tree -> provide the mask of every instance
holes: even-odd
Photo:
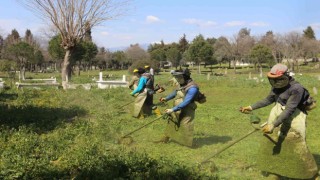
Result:
[[[180,64],[181,56],[178,46],[178,44],[174,43],[172,43],[168,48],[166,52],[166,56],[168,61],[172,62],[172,64],[177,70],[177,68]]]
[[[5,41],[5,44],[7,47],[13,44],[19,43],[21,41],[20,36],[17,30],[15,29],[14,29],[10,32],[12,33],[8,35]]]
[[[136,61],[149,58],[149,54],[143,49],[141,48],[139,44],[132,44],[134,45],[130,45],[130,47],[125,50],[125,53],[129,61],[132,63]]]
[[[157,43],[153,44],[152,44],[148,47],[148,51],[150,55],[150,59],[153,60],[160,61],[158,62],[165,61],[166,61],[166,49],[165,45],[163,41],[162,40],[160,44]]]
[[[220,67],[221,65],[221,63],[225,61],[229,63],[229,68],[231,68],[232,52],[232,48],[230,43],[226,37],[222,36],[218,38],[214,45],[215,52],[214,53],[214,54],[217,58],[218,62],[220,62]]]
[[[61,36],[59,35],[57,35],[53,37],[49,42],[48,51],[50,56],[53,58],[53,62],[55,63],[62,62],[62,61],[64,57],[65,51],[62,47],[61,44],[62,43]]]
[[[240,29],[237,35],[234,35],[234,39],[232,43],[231,42],[233,55],[234,61],[234,70],[236,73],[236,61],[247,61],[250,53],[251,48],[253,47],[255,42],[253,38],[250,34],[250,29],[245,28],[241,28],[243,29]]]
[[[189,46],[189,42],[187,41],[186,36],[187,35],[183,34],[183,37],[180,38],[178,47],[181,54],[182,54],[187,50]]]
[[[286,57],[290,66],[291,63],[291,67],[290,67],[294,72],[295,68],[295,64],[297,67],[299,71],[299,66],[298,61],[299,55],[301,58],[302,50],[302,36],[300,33],[296,32],[291,32],[287,34],[283,37],[283,40],[284,46],[283,52]],[[293,59],[292,60],[290,63],[289,59]]]
[[[88,41],[84,41],[80,43],[80,46],[82,46],[83,53],[82,54],[81,59],[84,63],[86,67],[87,70],[90,66],[92,62],[92,61],[97,54],[98,53],[98,49],[96,45],[96,44],[92,43],[94,42]],[[80,74],[80,71],[79,72]]]
[[[21,0],[19,2],[47,22],[51,22],[55,26],[59,32],[61,37],[62,44],[61,44],[65,51],[64,61],[63,62],[61,74],[62,80],[62,86],[66,90],[68,81],[71,77],[71,71],[70,58],[76,45],[82,40],[90,28],[90,32],[93,27],[94,27],[108,20],[111,20],[125,12],[123,8],[129,0],[117,0],[119,1],[111,0],[76,0],[47,0],[43,1],[37,0]]]
[[[113,53],[112,54],[112,61],[114,68],[117,68],[124,69],[125,66],[128,65],[128,61],[127,60],[124,52],[122,51],[117,51]]]
[[[201,34],[194,38],[188,49],[188,57],[189,57],[191,61],[193,61],[199,66],[198,73],[202,73],[200,71],[200,63],[203,62],[207,62],[212,60],[213,54],[213,48],[204,38]]]
[[[33,61],[30,61],[35,64],[33,65],[40,65],[44,62],[44,58],[43,54],[41,50],[36,50],[36,52],[35,52]],[[37,69],[37,66],[36,67]]]
[[[3,54],[2,56],[4,45],[4,40],[2,36],[0,34],[0,59],[2,59],[2,58]]]
[[[25,68],[28,61],[32,61],[34,58],[34,49],[32,46],[25,42],[19,42],[19,43],[11,45],[8,50],[9,54],[13,57],[11,58],[16,61],[18,66],[19,66],[20,72],[20,77],[23,79],[25,79]]]
[[[306,38],[310,39],[314,39],[315,40],[316,39],[315,34],[311,26],[308,26],[307,29],[306,28],[303,32],[304,34],[302,35]]]
[[[255,68],[257,63],[261,68],[261,63],[267,63],[271,66],[273,58],[273,56],[271,50],[266,46],[259,44],[253,47],[250,53],[250,57],[254,60]]]
[[[274,57],[275,63],[280,63],[282,60],[282,54],[280,50],[281,50],[281,42],[279,36],[275,36],[272,31],[267,31],[265,35],[263,36],[262,37],[259,43],[268,47],[271,49],[273,57]]]

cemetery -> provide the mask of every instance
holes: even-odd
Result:
[[[318,180],[320,176],[319,109],[320,67],[319,14],[317,1],[272,1],[268,2],[206,1],[165,1],[97,0],[49,0],[45,1],[27,0],[12,1],[2,0],[0,11],[0,179],[112,179],[191,180],[195,179],[234,180],[265,180],[273,178],[283,180],[303,179]]]

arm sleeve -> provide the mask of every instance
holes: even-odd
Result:
[[[129,88],[131,89],[135,82],[136,81],[139,79],[135,76],[134,75],[131,79],[131,80],[128,85]]]
[[[145,77],[140,77],[140,79],[137,87],[132,93],[133,95],[142,91],[146,84],[147,80]]]
[[[289,98],[285,106],[285,110],[282,112],[274,123],[275,128],[281,124],[293,114],[297,108],[300,102],[303,95],[303,89],[297,89],[293,91]]]
[[[197,90],[199,89],[195,87],[191,87],[187,92],[185,97],[183,101],[184,102],[182,102],[173,108],[174,113],[175,112],[180,110],[185,107],[192,102],[194,98],[197,94],[199,90]]]
[[[253,110],[261,108],[269,105],[275,102],[276,101],[276,97],[274,93],[271,91],[269,95],[264,99],[255,103],[252,106],[251,104],[252,110]]]
[[[175,90],[165,98],[167,101],[168,101],[176,97],[177,93],[177,91]]]

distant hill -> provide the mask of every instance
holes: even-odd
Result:
[[[121,46],[117,47],[107,47],[107,49],[111,51],[111,52],[122,51],[126,50],[129,46]],[[143,43],[145,44],[139,44],[139,45],[142,49],[147,50],[149,45],[151,44]]]

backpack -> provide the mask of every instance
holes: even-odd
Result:
[[[311,98],[310,94],[307,89],[304,88],[305,91],[303,97],[303,105],[306,111],[310,111],[316,108],[316,101],[312,96]]]
[[[200,104],[202,104],[206,102],[206,98],[205,94],[201,93],[200,90],[199,90],[197,94],[198,95],[196,95],[194,100]]]

